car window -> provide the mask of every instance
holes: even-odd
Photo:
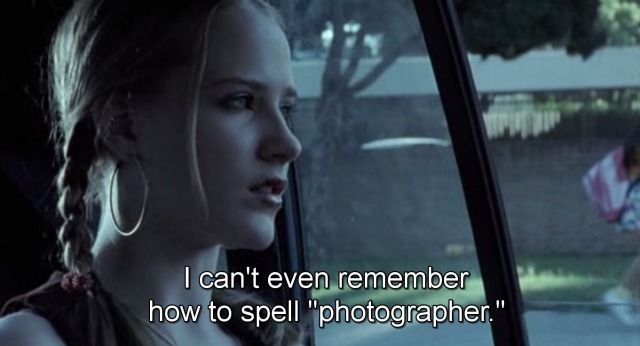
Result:
[[[579,6],[558,4],[548,8],[528,6],[523,1],[510,8],[494,9],[495,35],[503,35],[502,49],[487,47],[487,39],[472,29],[480,29],[480,12],[467,7],[461,15],[467,47],[477,52],[469,57],[482,108],[483,117],[512,239],[525,309],[525,319],[531,345],[636,345],[640,340],[639,285],[640,269],[638,232],[617,230],[615,217],[607,220],[598,204],[605,197],[609,182],[624,183],[622,161],[606,163],[640,125],[640,49],[637,29],[628,30],[640,22],[640,7],[637,1],[582,2]],[[554,32],[562,22],[575,31],[558,38]],[[620,200],[624,199],[626,187],[621,189]],[[555,17],[563,9],[563,17]],[[542,33],[541,23],[547,31]]]
[[[412,1],[327,1],[323,2],[283,2],[279,7],[288,24],[294,62],[294,74],[299,92],[298,111],[292,124],[304,147],[298,163],[303,221],[309,269],[315,272],[326,272],[332,280],[330,288],[313,290],[312,297],[321,305],[366,306],[370,301],[374,306],[445,305],[451,300],[460,306],[485,305],[483,283],[478,267],[473,239],[447,125],[418,20]],[[345,323],[346,315],[338,322],[333,319],[320,328],[318,316],[315,321],[315,345],[417,345],[428,339],[451,345],[493,345],[489,323],[442,323],[435,328],[427,323],[410,323],[398,329],[390,323],[356,323],[360,315],[357,311],[350,323]],[[468,272],[463,289],[338,289],[339,272],[428,272],[430,266],[434,272]]]

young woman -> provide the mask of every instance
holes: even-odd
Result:
[[[64,163],[58,177],[59,210],[64,222],[58,233],[65,273],[57,273],[43,286],[6,304],[0,324],[0,345],[287,345],[299,343],[301,334],[295,326],[274,323],[258,329],[240,321],[238,313],[226,324],[209,323],[208,313],[201,314],[198,323],[148,323],[149,299],[160,305],[208,305],[212,294],[192,281],[190,290],[184,289],[184,268],[189,265],[192,273],[216,270],[220,248],[264,249],[274,238],[274,217],[280,208],[289,164],[301,153],[300,143],[287,126],[287,118],[293,114],[296,100],[289,49],[281,21],[273,8],[261,0],[177,1],[159,4],[149,0],[77,0],[57,31],[50,51],[51,88],[56,130]],[[213,294],[215,302],[238,307],[259,300],[237,292],[228,291]],[[100,205],[99,225],[96,230],[88,228],[88,214],[94,201]]]
[[[632,235],[638,251],[640,251],[640,134],[640,128],[636,128],[626,142],[624,146],[624,152],[623,163],[629,178],[630,184],[625,203],[625,206],[615,224],[617,230],[622,233],[627,233]],[[640,256],[636,256],[626,270],[622,283],[606,292],[604,296],[604,301],[610,304],[610,308],[613,314],[623,323],[632,326],[640,326]]]

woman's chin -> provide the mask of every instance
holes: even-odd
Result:
[[[235,232],[233,239],[229,239],[227,249],[242,249],[258,251],[266,249],[274,242],[275,230],[273,219],[269,222],[256,222],[252,224],[241,227],[242,231]]]

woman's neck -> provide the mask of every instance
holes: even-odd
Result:
[[[211,300],[211,291],[200,288],[193,278],[203,271],[215,272],[220,252],[219,246],[196,252],[189,252],[154,236],[162,233],[155,229],[141,228],[133,236],[123,237],[119,235],[112,224],[102,225],[92,251],[94,255],[94,269],[104,288],[126,307],[137,320],[149,322],[152,316],[155,322],[160,316],[159,309],[154,309],[154,314],[150,315],[151,302],[155,306],[181,305],[185,306],[200,307],[197,324],[191,323],[176,323],[154,324],[155,329],[160,329],[165,331],[180,344],[187,344],[184,338],[207,338],[216,337],[217,341],[228,337],[222,331],[209,321],[208,305]],[[185,289],[185,266],[190,266],[191,278],[190,289]]]

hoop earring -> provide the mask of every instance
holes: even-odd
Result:
[[[125,237],[131,236],[136,233],[141,226],[146,212],[148,198],[149,186],[147,178],[144,170],[140,162],[137,158],[134,158],[135,161],[140,171],[141,171],[144,183],[144,198],[141,212],[139,217],[134,227],[129,230],[125,230],[117,221],[113,207],[112,199],[113,193],[113,189],[115,177],[124,162],[119,161],[110,178],[109,201],[109,205],[112,219],[117,230],[119,234]]]

